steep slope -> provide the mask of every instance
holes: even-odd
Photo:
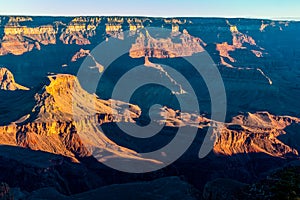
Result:
[[[263,57],[267,54],[264,48],[260,47],[252,37],[239,31],[237,26],[233,25],[227,20],[226,21],[227,25],[229,26],[229,30],[232,36],[232,44],[228,43],[228,41],[216,44],[216,49],[219,53],[220,57],[220,64],[229,68],[233,68],[234,69],[251,71],[255,70],[257,72],[266,79],[269,84],[272,86],[273,82],[270,77],[267,76],[265,72],[261,69],[261,66],[256,66],[255,68],[241,65],[241,60],[243,60],[239,57],[236,57],[236,58],[232,56],[233,52],[236,55],[243,55],[244,58],[246,54],[241,52],[246,52],[247,57],[251,57],[251,54],[255,55],[256,58],[252,58],[256,60]]]
[[[99,70],[99,73],[103,72],[104,68],[100,63],[98,63],[94,56],[90,53],[90,50],[81,49],[73,55],[71,59],[71,62],[77,62],[79,59],[84,58],[88,56],[92,59],[95,64],[94,66],[90,66],[91,69],[96,68]]]
[[[0,89],[3,90],[12,90],[10,91],[19,90],[28,90],[30,89],[15,82],[15,80],[13,74],[6,68],[0,67]]]
[[[226,21],[226,22],[232,35],[232,45],[229,45],[228,42],[224,42],[216,45],[216,49],[220,52],[220,56],[223,58],[228,58],[233,64],[236,60],[230,56],[229,53],[230,52],[241,49],[247,49],[247,48],[257,57],[262,57],[263,55],[262,48],[257,45],[255,40],[250,36],[246,34],[242,33],[238,30],[237,26],[233,25],[227,20]]]
[[[40,150],[72,157],[78,157],[89,156],[93,153],[93,149],[101,152],[97,157],[107,159],[116,157],[120,159],[124,158],[128,159],[143,160],[138,153],[120,146],[116,144],[105,136],[98,127],[101,123],[116,121],[133,122],[133,119],[138,117],[141,111],[137,106],[113,100],[102,101],[96,96],[88,93],[82,89],[76,77],[71,75],[59,74],[61,75],[49,76],[49,85],[45,86],[36,96],[36,104],[31,113],[23,117],[19,120],[7,126],[0,127],[0,138],[1,144],[23,146],[35,150]],[[150,159],[149,162],[155,162]]]
[[[102,153],[97,159],[102,160],[113,157],[112,155],[117,155],[117,158],[142,159],[136,152],[118,145],[105,136],[105,134],[97,127],[103,123],[112,122],[120,122],[135,123],[134,119],[140,117],[141,111],[138,106],[113,100],[101,100],[95,95],[91,95],[82,89],[76,77],[65,74],[61,74],[48,77],[50,83],[41,90],[36,96],[36,104],[30,113],[17,121],[7,126],[0,127],[0,140],[2,144],[23,146],[35,150],[41,150],[72,157],[77,156],[81,157],[90,155],[95,151],[100,148]],[[205,129],[213,124],[217,124],[215,134],[217,134],[216,140],[214,146],[214,152],[218,154],[227,155],[232,155],[242,153],[263,153],[277,157],[284,157],[290,155],[298,156],[298,151],[292,148],[280,141],[277,137],[285,133],[284,129],[293,124],[300,122],[298,118],[286,116],[275,116],[265,112],[252,114],[240,115],[233,118],[232,122],[223,124],[218,122],[214,122],[205,117],[173,110],[169,108],[165,107],[158,110],[152,111],[159,115],[161,120],[155,122],[171,127],[193,126],[201,129]]]
[[[292,124],[296,124],[300,123],[300,119],[294,117],[286,116],[274,116],[267,112],[258,112],[253,114],[251,113],[234,117],[231,123],[227,124],[221,132],[219,138],[215,141],[214,152],[218,154],[228,155],[250,153],[264,153],[276,157],[283,157],[292,155],[298,157],[299,152],[278,139],[279,136],[286,134],[285,129]]]
[[[22,23],[27,23],[33,21],[29,16],[28,18],[22,17],[10,17],[8,22],[4,28],[4,35],[1,42],[0,51],[0,55],[12,54],[15,55],[21,55],[26,52],[30,52],[35,48],[39,50],[41,49],[41,45],[56,44],[56,31],[52,25],[46,25],[31,27],[24,26]]]
[[[64,31],[61,34],[59,38],[64,44],[71,44],[84,45],[91,44],[89,38],[95,36],[97,27],[101,21],[101,17],[94,17],[96,18],[90,17],[76,17],[67,25],[65,25],[66,27]]]
[[[163,58],[169,58],[189,56],[193,55],[195,53],[203,52],[205,44],[200,38],[194,37],[189,34],[187,30],[183,30],[182,34],[179,31],[177,35],[172,35],[172,32],[170,32],[170,36],[166,38],[153,38],[150,34],[146,28],[144,33],[140,32],[139,36],[136,38],[136,42],[132,46],[130,50],[130,56],[133,58],[138,58],[148,56],[148,57]]]
[[[155,120],[159,124],[164,125],[175,132],[177,127],[197,127],[201,133],[197,136],[195,140],[197,148],[192,150],[191,155],[198,154],[199,148],[203,142],[203,138],[206,133],[208,127],[213,127],[213,131],[211,137],[213,141],[213,154],[219,156],[232,156],[242,154],[255,154],[280,158],[299,158],[299,149],[292,146],[286,141],[281,139],[281,137],[292,132],[287,130],[289,127],[300,124],[300,119],[295,117],[287,116],[276,116],[267,112],[247,113],[234,117],[230,123],[222,123],[213,121],[202,115],[198,115],[190,113],[185,113],[165,107],[158,109],[153,109],[151,115],[159,115],[161,120]],[[143,143],[142,150],[150,150],[160,142],[167,140],[174,136],[169,131],[155,140]],[[293,135],[298,134],[298,130],[293,130]],[[128,141],[130,147],[132,141]]]

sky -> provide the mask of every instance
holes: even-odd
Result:
[[[0,15],[40,15],[61,16],[75,16],[82,15],[109,16],[113,15],[122,16],[146,16],[169,17],[183,16],[200,17],[236,17],[257,18],[280,19],[295,19],[300,20],[300,0],[180,0],[110,0],[28,0],[0,0]]]

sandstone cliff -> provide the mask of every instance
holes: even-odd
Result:
[[[28,90],[30,89],[15,82],[15,80],[13,74],[6,68],[0,67],[0,89],[3,90],[12,90],[10,91],[17,90]]]
[[[101,100],[96,96],[88,93],[82,89],[76,77],[62,74],[62,75],[49,76],[49,85],[45,86],[36,96],[36,104],[31,113],[17,121],[9,125],[0,127],[0,138],[1,144],[8,145],[25,147],[34,150],[39,150],[62,155],[74,158],[81,157],[90,156],[94,148],[101,149],[101,156],[98,152],[98,158],[107,159],[114,158],[116,154],[118,159],[133,159],[142,160],[150,162],[157,162],[141,158],[138,153],[118,145],[105,136],[98,127],[102,123],[122,121],[134,123],[133,119],[138,117],[141,112],[137,106],[113,100]]]
[[[69,44],[86,45],[91,43],[89,39],[91,37],[95,36],[96,34],[96,29],[101,21],[101,17],[94,17],[96,18],[90,17],[77,17],[72,20],[64,29],[59,38],[64,44]]]
[[[78,156],[87,156],[91,155],[93,147],[102,148],[103,154],[103,159],[117,153],[120,158],[140,159],[139,154],[129,149],[121,147],[109,139],[99,130],[97,126],[108,122],[120,122],[135,123],[135,119],[139,118],[141,111],[138,106],[114,100],[101,100],[96,96],[88,93],[82,89],[75,76],[62,74],[60,75],[49,76],[49,84],[46,86],[35,96],[36,104],[31,113],[23,117],[19,120],[9,125],[0,127],[0,140],[2,144],[22,146],[35,150],[41,150],[71,157]],[[214,153],[224,155],[230,155],[248,153],[264,153],[276,157],[284,157],[288,155],[298,156],[298,151],[290,147],[278,139],[278,136],[285,134],[286,127],[300,122],[298,118],[286,116],[275,116],[265,112],[252,113],[245,114],[234,117],[231,123],[219,124],[215,133],[217,136],[214,145]],[[213,122],[207,118],[193,114],[187,113],[183,113],[165,107],[153,113],[160,115],[161,121],[156,122],[170,127],[193,126],[202,129],[211,126]]]
[[[236,62],[236,61],[231,55],[230,57],[230,52],[233,52],[240,49],[247,49],[247,48],[257,57],[263,57],[263,53],[262,51],[263,49],[257,45],[254,39],[250,36],[239,31],[237,26],[231,25],[228,20],[226,21],[229,27],[229,29],[232,35],[232,44],[228,44],[228,42],[218,43],[216,45],[216,50],[220,52],[219,53],[222,59],[226,58],[232,63]]]
[[[294,117],[286,116],[274,116],[267,112],[259,112],[254,114],[250,113],[234,117],[231,123],[227,124],[220,134],[219,138],[215,141],[214,152],[219,154],[228,155],[250,153],[264,153],[276,157],[284,157],[287,155],[291,155],[298,156],[298,151],[292,148],[278,139],[279,136],[286,134],[285,128],[293,124],[298,124],[300,121],[300,119]]]
[[[4,28],[4,35],[2,39],[0,51],[0,55],[4,55],[10,53],[16,55],[21,55],[26,52],[32,51],[35,48],[40,50],[40,45],[56,44],[56,31],[53,25],[43,25],[34,27],[30,27],[19,24],[28,21],[32,21],[32,19],[18,18],[11,17],[7,23]]]
[[[181,34],[175,36],[171,36],[167,38],[161,38],[157,39],[152,37],[145,28],[145,33],[140,33],[136,40],[135,44],[132,44],[130,51],[130,56],[133,58],[138,58],[148,56],[146,57],[165,58],[183,57],[192,55],[195,53],[203,52],[204,48],[203,47],[207,45],[199,38],[191,36],[185,29]],[[173,41],[178,40],[178,43]]]

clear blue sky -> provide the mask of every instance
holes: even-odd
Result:
[[[96,15],[100,16],[113,15],[149,16],[160,16],[164,17],[179,16],[201,16],[206,17],[210,16],[217,17],[240,17],[263,18],[287,18],[300,19],[300,0],[181,0],[183,1],[175,0],[102,0],[0,0],[0,15],[58,15],[63,16],[68,15]]]

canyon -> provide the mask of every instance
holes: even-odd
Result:
[[[159,198],[200,199],[219,198],[216,188],[225,183],[233,184],[226,191],[243,189],[265,183],[265,179],[276,170],[286,170],[286,166],[294,165],[299,161],[300,143],[299,131],[300,119],[299,104],[300,97],[299,42],[300,22],[252,19],[192,18],[112,17],[28,17],[0,16],[0,166],[3,172],[0,176],[4,193],[31,199],[42,198],[44,193],[49,194],[48,199],[87,199],[101,195],[118,197],[127,195],[125,190],[142,198],[155,199]],[[189,129],[196,129],[197,133],[191,145],[178,160],[162,169],[144,174],[132,174],[109,168],[106,163],[122,161],[160,166],[164,164],[162,160],[147,156],[144,152],[150,152],[160,148],[174,139],[179,128],[188,133],[182,136],[182,141],[189,140]],[[210,92],[203,78],[188,61],[192,58],[201,59],[203,55],[208,55],[220,73],[226,92],[226,117],[223,122],[212,119]],[[167,83],[167,88],[151,84],[138,88],[130,100],[112,99],[113,88],[125,73],[133,69],[140,65],[144,73],[133,77],[137,80],[144,80],[151,74]],[[147,138],[136,138],[125,133],[119,126],[146,126],[150,123],[162,128],[157,135]],[[111,62],[107,61],[119,50],[99,52],[97,47],[111,44],[123,44],[126,51]],[[194,108],[182,111],[177,97],[189,100],[197,97],[201,113],[193,112]],[[206,134],[211,127],[213,135],[208,135],[213,148],[205,158],[199,158],[199,149],[205,143]],[[170,66],[186,78],[194,91],[194,96],[177,78],[166,66]],[[158,188],[162,185],[166,185],[152,195],[142,193],[133,188]],[[101,76],[95,88],[89,86]],[[161,104],[158,109],[150,109],[154,104]],[[168,157],[167,152],[160,152],[162,156]],[[78,76],[81,69],[85,76]]]

